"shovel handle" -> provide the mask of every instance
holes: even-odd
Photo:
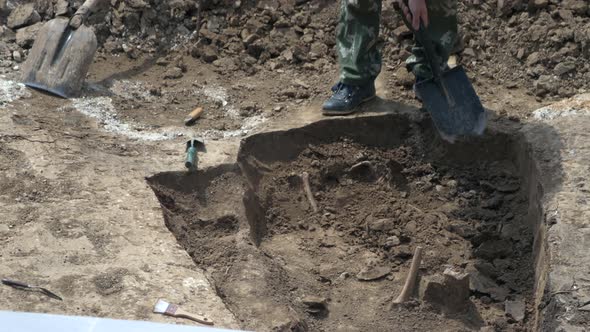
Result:
[[[90,13],[95,9],[97,5],[101,0],[86,0],[82,5],[70,19],[69,26],[74,29],[78,28],[85,23]]]
[[[97,7],[97,5],[103,0],[86,0],[82,5],[76,12],[75,15],[82,14],[87,15]]]
[[[412,32],[418,42],[423,47],[425,56],[433,75],[434,81],[442,91],[449,105],[453,108],[455,103],[442,79],[442,64],[436,61],[437,57],[433,43],[425,32],[426,28],[421,20],[420,25],[420,29],[415,30],[410,22],[408,22],[405,15],[400,11],[402,19],[406,25]],[[407,7],[407,0],[403,0],[406,5]]]
[[[396,7],[402,19],[405,24],[410,30],[414,35],[416,39],[423,47],[426,58],[433,73],[434,79],[440,78],[442,74],[441,69],[441,64],[436,64],[436,58],[437,58],[433,43],[426,34],[425,31],[426,29],[422,21],[420,21],[420,28],[417,30],[414,29],[412,24],[408,21],[401,8]],[[408,0],[403,0],[404,4],[408,7]]]

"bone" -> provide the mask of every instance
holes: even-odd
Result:
[[[412,260],[409,272],[404,285],[401,292],[397,298],[393,302],[393,304],[399,304],[407,302],[411,296],[413,292],[415,285],[419,268],[421,261],[423,248],[419,246],[415,250],[414,256]]]
[[[317,213],[319,209],[316,201],[311,190],[309,179],[309,175],[307,172],[303,172],[301,176],[303,183],[304,190],[310,204],[314,213]]]

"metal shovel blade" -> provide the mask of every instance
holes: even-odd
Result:
[[[29,87],[40,89],[65,98],[75,97],[79,93],[97,48],[97,42],[96,37],[92,29],[84,25],[74,30],[70,26],[67,18],[58,17],[47,22],[38,33],[30,53],[22,68],[22,82]]]
[[[421,99],[425,107],[430,114],[436,127],[443,138],[448,141],[453,142],[457,136],[470,135],[481,135],[485,129],[487,121],[487,115],[475,91],[464,70],[460,65],[443,73],[440,78],[441,82],[437,82],[433,79],[426,80],[421,82],[416,85],[417,92]]]

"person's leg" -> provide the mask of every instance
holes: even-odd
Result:
[[[337,49],[339,58],[340,76],[340,82],[352,85],[362,85],[373,82],[380,72],[381,68],[381,56],[377,48],[377,44],[379,33],[381,9],[381,0],[342,0],[342,4],[340,20],[337,33]]]
[[[438,58],[437,60],[444,69],[451,52],[457,40],[458,32],[457,9],[457,0],[426,0],[428,9],[429,24],[426,30],[426,34],[433,44],[436,50]],[[427,79],[432,77],[432,73],[423,49],[418,42],[412,49],[412,54],[406,61],[407,68],[414,73],[417,81]]]
[[[359,104],[375,96],[374,80],[379,75],[381,68],[381,56],[377,48],[381,9],[381,0],[341,0],[340,20],[337,30],[337,49],[339,58],[340,82],[333,89],[334,94],[323,106],[324,114],[351,114]]]

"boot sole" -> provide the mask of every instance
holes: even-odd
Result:
[[[358,111],[358,107],[367,102],[377,97],[374,95],[372,96],[367,98],[363,100],[356,106],[348,110],[327,110],[323,109],[322,112],[323,115],[337,116],[340,115],[349,115],[354,113]]]

